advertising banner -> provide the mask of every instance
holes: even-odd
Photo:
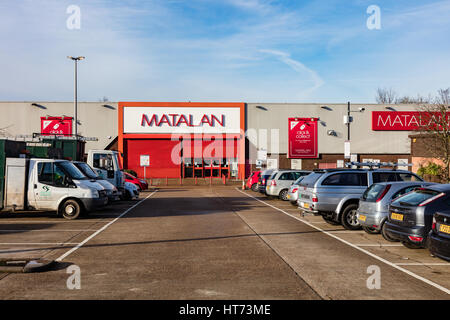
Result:
[[[441,114],[437,113],[431,113],[416,111],[372,111],[372,130],[377,131],[412,131],[420,129],[433,127],[433,125],[440,122]],[[446,119],[447,123],[450,122],[450,111],[446,115]]]
[[[317,118],[288,118],[289,122],[288,127],[289,131],[288,135],[289,143],[289,158],[318,158],[318,128],[317,124],[318,124]]]
[[[72,117],[41,117],[41,135],[72,135]]]

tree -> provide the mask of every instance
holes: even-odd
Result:
[[[392,88],[378,88],[377,91],[376,96],[375,98],[377,103],[382,104],[391,104],[395,102],[397,94]]]
[[[450,181],[450,100],[450,88],[438,90],[438,94],[431,103],[424,104],[417,109],[420,111],[419,131],[425,134],[427,140],[425,144],[424,144],[431,157],[432,157],[442,162],[442,167],[440,175],[442,180],[447,183]]]

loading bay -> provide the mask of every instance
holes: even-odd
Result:
[[[92,213],[85,218],[71,221],[56,217],[50,213],[9,213],[0,215],[0,259],[47,259],[57,261],[49,271],[34,273],[0,273],[0,299],[271,299],[319,300],[376,299],[448,299],[450,291],[450,263],[431,256],[426,249],[410,250],[397,243],[386,242],[380,235],[370,235],[362,231],[349,231],[340,226],[329,225],[318,216],[302,216],[300,211],[289,203],[267,198],[261,194],[231,186],[162,186],[141,193],[139,200],[119,202]],[[69,266],[79,267],[80,288],[68,288]],[[367,286],[373,266],[379,268],[380,288]]]

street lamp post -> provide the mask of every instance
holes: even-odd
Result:
[[[86,58],[83,56],[76,57],[68,56],[67,58],[72,60],[75,62],[74,65],[74,134],[76,138],[78,134],[77,127],[77,120],[78,122],[77,115],[77,62]]]
[[[350,150],[350,127],[352,121],[353,123],[353,117],[351,116],[351,112],[362,112],[366,111],[364,107],[361,107],[357,110],[359,111],[354,110],[356,111],[350,109],[350,102],[348,102],[347,105],[347,114],[348,115],[344,116],[344,124],[348,125],[347,126],[347,141],[344,143],[348,145],[347,146],[348,150]],[[350,156],[349,154],[348,156]]]

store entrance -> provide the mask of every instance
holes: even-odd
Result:
[[[211,177],[216,178],[224,178],[222,177],[230,178],[231,176],[230,164],[236,161],[236,159],[220,158],[183,158],[182,165],[182,178],[196,177],[207,178]]]

